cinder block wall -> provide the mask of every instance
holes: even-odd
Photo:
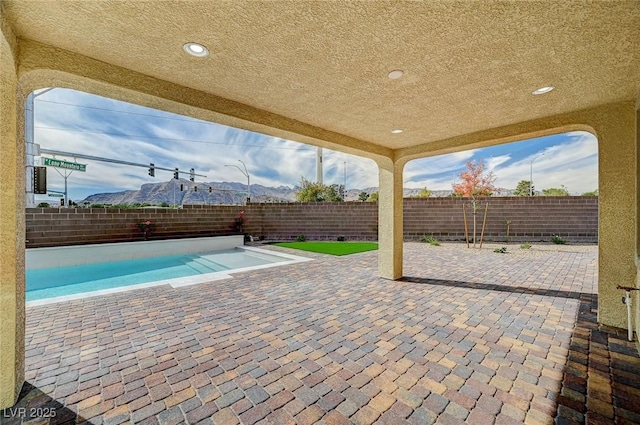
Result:
[[[195,236],[227,235],[233,233],[230,225],[241,210],[245,211],[246,223],[244,232],[271,240],[292,240],[302,233],[308,240],[333,240],[342,235],[348,240],[377,240],[377,203],[348,202],[339,203],[252,204],[245,206],[186,206],[182,209],[139,209],[133,210],[101,209],[33,208],[26,211],[27,247],[37,247],[142,240],[142,235],[130,224],[149,219],[156,225],[152,238]],[[559,235],[570,242],[598,242],[598,197],[504,197],[489,198],[485,240],[494,241],[507,241],[507,221],[509,221],[509,240],[517,242],[550,241],[553,235]],[[406,240],[418,240],[427,234],[442,240],[464,240],[463,205],[466,209],[470,230],[473,216],[468,199],[456,198],[429,198],[425,199],[404,199],[404,231]],[[481,230],[486,201],[480,201],[477,216],[478,237]]]
[[[378,204],[371,202],[346,202],[344,203],[299,203],[277,204],[252,204],[247,210],[252,216],[258,218],[256,223],[249,223],[249,228],[258,235],[264,235],[267,239],[286,240],[291,240],[302,234],[309,240],[335,240],[339,236],[343,236],[348,240],[377,240],[377,226]]]
[[[34,208],[26,210],[26,247],[55,246],[142,240],[144,236],[131,224],[148,220],[152,222],[155,228],[151,236],[158,239],[169,237],[228,235],[233,233],[230,225],[242,207],[218,206],[219,207],[172,209],[110,209]]]
[[[476,214],[477,236],[480,237],[485,210],[488,204],[486,225],[484,235],[486,240],[503,241],[509,240],[519,242],[550,241],[555,234],[571,242],[598,242],[598,197],[566,196],[568,197],[496,197],[478,201],[478,209]],[[471,200],[463,198],[429,198],[425,199],[404,199],[404,231],[405,239],[418,239],[425,235],[431,235],[442,240],[455,240],[464,239],[464,215],[466,211],[468,229],[472,232],[473,214]]]

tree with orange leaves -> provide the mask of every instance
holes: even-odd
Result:
[[[473,211],[473,243],[475,248],[476,244],[477,212],[479,208],[477,197],[488,197],[497,189],[493,184],[497,177],[491,172],[486,172],[486,166],[483,160],[478,161],[466,161],[467,170],[460,173],[459,178],[463,181],[453,185],[454,193],[461,196],[472,198],[470,205]],[[486,219],[486,208],[485,210],[485,221]],[[466,231],[466,222],[465,224],[465,233]]]
[[[491,172],[485,173],[486,166],[483,160],[478,161],[466,161],[467,170],[460,173],[459,177],[462,181],[459,183],[453,185],[454,193],[466,197],[470,197],[475,200],[476,197],[484,197],[489,196],[497,189],[493,184],[497,177]]]

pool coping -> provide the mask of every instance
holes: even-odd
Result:
[[[266,255],[280,257],[288,259],[288,261],[252,266],[179,278],[168,279],[126,286],[99,290],[38,300],[26,301],[26,307],[33,307],[100,296],[129,291],[164,285],[168,285],[176,289],[204,283],[233,278],[233,274],[295,264],[310,261],[314,259],[286,253],[271,251],[253,247],[241,246],[237,246],[234,248]]]
[[[124,243],[111,243],[29,248],[25,252],[25,264],[27,270],[80,265],[85,264],[100,263],[106,254],[111,261],[118,261],[176,255],[189,254],[197,254],[230,249],[243,244],[244,239],[243,235],[232,235],[230,236],[221,236],[197,238],[135,241]]]

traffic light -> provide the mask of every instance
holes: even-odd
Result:
[[[194,186],[194,192],[197,192],[198,188],[197,186]]]
[[[211,192],[212,194],[212,187],[209,187],[208,189],[210,194]]]
[[[179,169],[177,168],[175,168],[175,170],[173,174],[174,178],[173,176],[174,179],[179,179]]]
[[[156,176],[155,175],[155,172],[154,163],[150,163],[150,166],[148,171],[148,175],[152,177]]]
[[[190,181],[194,182],[195,178],[195,172],[194,168],[191,168],[190,171]]]
[[[47,166],[34,166],[34,194],[47,194]]]
[[[184,185],[182,184],[180,184],[180,190],[181,192],[184,191]]]

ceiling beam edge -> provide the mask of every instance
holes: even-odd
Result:
[[[395,152],[395,160],[406,162],[415,159],[440,155],[531,139],[556,134],[574,131],[585,131],[597,135],[596,123],[599,115],[605,114],[615,108],[632,108],[636,100],[628,100],[594,107],[517,123],[511,125],[488,129],[476,132],[400,149]]]
[[[273,136],[378,160],[393,157],[393,151],[385,147],[325,129],[224,98],[150,76],[49,45],[26,39],[19,39],[19,65],[18,72],[21,85],[26,93],[39,88],[50,86],[69,88],[161,110]]]

